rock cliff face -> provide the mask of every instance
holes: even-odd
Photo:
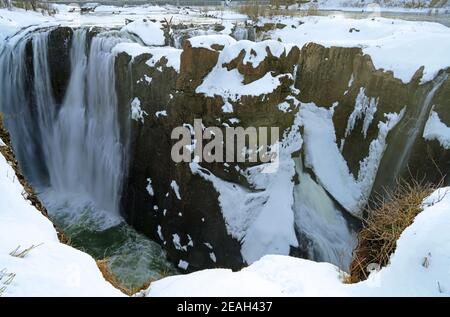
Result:
[[[449,168],[449,149],[437,138],[422,138],[430,112],[436,112],[442,123],[450,126],[450,81],[443,70],[435,82],[421,83],[422,68],[418,70],[411,83],[405,84],[389,72],[375,69],[370,57],[357,48],[325,47],[312,43],[301,48],[287,46],[275,41],[249,42],[218,35],[183,41],[182,50],[167,48],[151,48],[137,56],[125,51],[117,54],[115,61],[116,89],[118,100],[121,139],[128,151],[124,184],[121,197],[121,212],[126,220],[137,229],[163,245],[172,261],[188,271],[213,267],[239,268],[266,252],[311,256],[317,246],[300,225],[306,219],[296,215],[296,207],[307,194],[296,194],[297,186],[307,181],[329,201],[336,216],[345,219],[343,226],[354,233],[360,212],[370,195],[384,187],[393,185],[396,178],[415,176],[437,183]],[[224,133],[227,127],[279,127],[283,155],[278,172],[268,175],[258,172],[263,163],[175,163],[171,158],[171,150],[176,141],[170,138],[174,127],[194,125],[194,119],[201,119],[205,127],[218,126]],[[351,210],[329,184],[330,178],[311,162],[310,152],[318,140],[304,138],[310,123],[306,114],[319,114],[322,109],[329,115],[339,157],[331,158],[331,162],[340,160],[346,164],[352,180],[361,187],[359,210]],[[70,28],[57,28],[49,35],[49,53],[51,78],[55,99],[61,103],[70,73],[69,47],[74,34]],[[130,119],[132,104],[139,105],[141,117],[136,120]],[[88,35],[86,47],[98,29]],[[28,67],[32,67],[32,56],[28,53]],[[283,190],[278,190],[277,184],[283,184]],[[226,198],[235,202],[227,205]]]
[[[188,39],[184,44],[180,59],[181,63],[179,72],[165,65],[165,58],[151,68],[145,63],[151,56],[142,55],[132,59],[123,54],[116,65],[118,73],[131,68],[132,82],[139,82],[130,91],[129,82],[118,81],[124,104],[138,96],[147,115],[144,122],[132,122],[131,158],[128,186],[124,189],[123,210],[128,220],[135,226],[163,244],[173,259],[189,262],[189,270],[207,267],[222,266],[236,268],[246,263],[239,250],[243,240],[236,239],[227,229],[219,197],[221,193],[209,182],[194,174],[186,163],[174,164],[170,159],[170,147],[175,143],[170,138],[170,132],[175,127],[193,123],[194,118],[201,118],[205,126],[233,125],[228,120],[233,117],[243,127],[277,126],[284,132],[292,126],[299,107],[298,101],[328,108],[335,106],[332,118],[337,142],[351,173],[356,179],[361,170],[361,163],[370,153],[371,144],[380,136],[380,122],[386,122],[386,113],[404,113],[404,119],[414,115],[414,109],[421,107],[434,83],[420,84],[421,68],[417,72],[415,77],[408,85],[393,77],[392,73],[375,69],[370,57],[357,48],[326,47],[312,43],[300,49],[295,47],[277,56],[272,55],[269,43],[262,51],[258,49],[261,43],[234,50],[235,55],[221,65],[224,48],[221,42],[195,48]],[[413,166],[418,175],[426,175],[428,181],[437,181],[439,175],[431,162],[435,161],[441,170],[446,170],[446,151],[434,141],[426,142],[420,132],[406,165],[396,172],[388,169],[395,157],[381,158],[377,162],[381,171],[386,170],[387,176],[379,173],[371,182],[375,190],[392,183],[395,177],[406,177],[405,166]],[[245,86],[254,83],[266,75],[281,76],[280,84],[268,93],[257,95],[241,95],[233,97],[219,93],[208,95],[198,88],[217,67],[238,71]],[[217,163],[204,163],[200,165],[222,180],[242,187],[251,192],[255,186],[244,173],[236,172],[248,168],[249,164],[237,163],[238,169]],[[448,96],[448,79],[438,91],[433,99],[436,111],[444,111]],[[387,147],[384,153],[389,154],[389,149],[402,146],[396,143],[390,145],[389,138],[396,133],[395,127],[387,135]],[[245,56],[264,54],[256,67]],[[177,198],[171,187],[173,180],[179,185],[181,200]],[[306,254],[301,246],[291,247],[291,254]],[[150,178],[154,197],[145,189]],[[286,101],[290,111],[280,110],[279,105]],[[145,76],[153,78],[150,84],[138,80]],[[226,102],[232,105],[232,113],[223,110]],[[157,116],[158,111],[166,111],[167,116]],[[364,108],[359,112],[355,111],[355,105]],[[292,156],[302,156],[303,149]],[[442,114],[443,123],[448,118]],[[215,254],[214,262],[209,253]],[[225,82],[216,84],[227,86]]]

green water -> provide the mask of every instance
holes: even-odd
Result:
[[[156,243],[139,233],[117,216],[111,220],[109,216],[88,205],[74,207],[70,203],[56,204],[49,202],[47,208],[52,221],[63,230],[64,234],[70,239],[70,245],[89,254],[96,260],[107,259],[110,270],[124,286],[130,289],[140,287],[144,284],[169,275],[180,274],[166,258],[165,251]]]

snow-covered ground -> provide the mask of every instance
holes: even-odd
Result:
[[[397,12],[420,13],[449,13],[450,6],[450,2],[446,0],[437,1],[427,0],[418,1],[408,0],[378,0],[370,2],[371,1],[355,0],[319,0],[316,2],[312,2],[301,6],[301,9],[308,9],[311,5],[321,10],[336,10],[366,12],[371,12],[375,13],[380,12]]]
[[[4,157],[0,153],[0,191],[1,195],[0,204],[0,296],[122,296],[123,294],[105,281],[93,258],[85,253],[59,242],[56,231],[49,219],[44,216],[25,198],[26,194],[15,173]],[[24,251],[32,246],[29,252]],[[23,251],[24,256],[18,256]]]
[[[406,83],[410,81],[413,75],[421,66],[425,66],[423,81],[433,80],[439,70],[450,66],[450,55],[445,52],[450,51],[450,28],[437,23],[423,22],[416,22],[394,19],[379,18],[355,19],[348,19],[337,15],[324,17],[311,16],[302,18],[279,18],[278,21],[287,25],[285,28],[272,31],[269,35],[274,39],[278,39],[286,43],[295,44],[301,47],[307,43],[314,42],[329,47],[333,46],[344,47],[361,47],[364,53],[370,55],[375,67],[393,71],[394,76]]]
[[[329,16],[287,17],[263,18],[259,23],[276,21],[287,25],[287,27],[269,32],[268,36],[275,40],[280,40],[284,43],[301,47],[307,43],[313,42],[326,46],[361,47],[364,53],[368,54],[372,57],[375,67],[393,71],[396,77],[407,83],[421,66],[425,66],[423,81],[430,81],[440,69],[450,66],[450,55],[446,53],[450,50],[450,28],[438,23],[410,21],[373,17],[358,19],[345,18],[338,15]],[[140,37],[143,43],[150,45],[165,45],[160,23],[165,19],[173,24],[187,21],[199,24],[220,23],[227,27],[221,34],[231,33],[229,17],[225,12],[223,18],[219,14],[205,17],[195,10],[187,14],[181,10],[176,11],[171,7],[165,8],[150,6],[125,8],[109,7],[92,14],[81,14],[77,12],[68,12],[61,9],[55,17],[42,16],[42,14],[15,9],[11,11],[0,9],[0,40],[15,33],[21,28],[32,25],[47,25],[60,24],[76,26],[83,25],[88,26],[93,25],[115,27],[121,28]],[[125,19],[137,21],[125,26]],[[243,20],[241,16],[235,17],[237,22]]]
[[[450,296],[450,235],[448,229],[450,225],[450,194],[446,194],[450,188],[441,188],[424,201],[424,211],[417,216],[413,224],[404,231],[397,243],[397,249],[391,258],[390,264],[379,271],[371,273],[368,280],[354,284],[344,284],[342,281],[345,274],[332,264],[322,263],[286,256],[268,255],[246,268],[238,272],[225,269],[204,270],[186,275],[169,277],[153,283],[145,293],[148,296]]]

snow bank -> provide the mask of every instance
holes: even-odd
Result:
[[[23,28],[33,25],[37,25],[49,23],[54,23],[56,19],[48,16],[44,16],[40,13],[31,11],[26,11],[21,9],[13,8],[12,10],[4,9],[0,9],[0,41],[4,40],[8,37],[14,35],[18,31]]]
[[[450,128],[440,120],[439,115],[434,111],[432,111],[429,118],[426,123],[423,134],[424,140],[437,140],[444,149],[450,149]]]
[[[330,263],[320,263],[288,256],[268,255],[243,270],[234,273],[230,270],[219,269],[205,270],[189,274],[170,277],[154,282],[146,292],[148,296],[308,296],[450,296],[450,275],[448,271],[450,264],[450,235],[448,229],[450,225],[450,194],[444,195],[450,188],[443,188],[432,194],[424,203],[425,210],[417,216],[413,224],[404,231],[397,243],[397,248],[388,266],[370,275],[368,280],[354,284],[344,284],[341,279],[345,274]]]
[[[2,199],[0,201],[0,289],[5,288],[2,296],[119,296],[123,294],[105,281],[94,260],[88,255],[69,246],[60,243],[55,230],[51,222],[32,206],[30,202],[24,198],[25,193],[14,172],[1,154],[0,156],[0,190]],[[18,248],[18,253],[33,245],[37,246],[22,258],[11,256],[11,252]],[[11,282],[7,281],[15,274]]]
[[[164,34],[159,23],[155,23],[147,20],[141,20],[139,21],[134,21],[128,24],[122,28],[122,31],[128,32],[137,36],[141,39],[144,44],[149,45],[158,45],[162,46],[165,42]]]
[[[274,40],[280,39],[286,43],[293,43],[301,47],[310,42],[318,43],[327,47],[335,46],[344,47],[361,47],[363,52],[370,55],[375,67],[378,69],[393,70],[394,76],[406,83],[410,82],[414,74],[421,66],[425,66],[423,81],[430,81],[436,76],[439,70],[450,66],[450,55],[446,53],[450,50],[450,28],[437,23],[397,20],[381,18],[351,19],[335,16],[320,17],[315,16],[300,18],[284,18],[279,21],[288,25],[282,29],[278,29],[269,33]]]

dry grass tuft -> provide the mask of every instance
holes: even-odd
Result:
[[[4,294],[7,288],[12,282],[16,276],[16,274],[14,273],[7,272],[7,270],[6,268],[2,268],[4,269],[0,270],[0,297]]]
[[[15,257],[19,258],[23,258],[27,256],[29,253],[29,252],[38,247],[43,243],[36,245],[31,245],[30,247],[26,248],[21,251],[20,248],[21,247],[20,245],[15,248],[17,249],[15,249],[9,253],[9,255]]]
[[[106,259],[98,260],[96,261],[97,265],[103,276],[108,282],[123,293],[129,296],[131,296],[139,292],[140,291],[147,289],[150,285],[152,281],[149,281],[145,283],[139,287],[130,288],[124,285],[117,277],[114,273],[112,273],[109,267],[108,263],[109,259],[105,258]]]
[[[348,283],[355,283],[367,279],[371,270],[375,270],[387,265],[390,257],[396,248],[396,243],[403,231],[413,223],[414,219],[422,210],[422,201],[431,194],[440,185],[434,185],[427,183],[413,181],[408,183],[404,182],[400,182],[394,191],[387,191],[382,195],[377,196],[372,204],[378,207],[367,208],[367,218],[364,222],[363,228],[358,235],[358,244],[353,253],[353,258],[350,269],[350,274],[344,281]]]

